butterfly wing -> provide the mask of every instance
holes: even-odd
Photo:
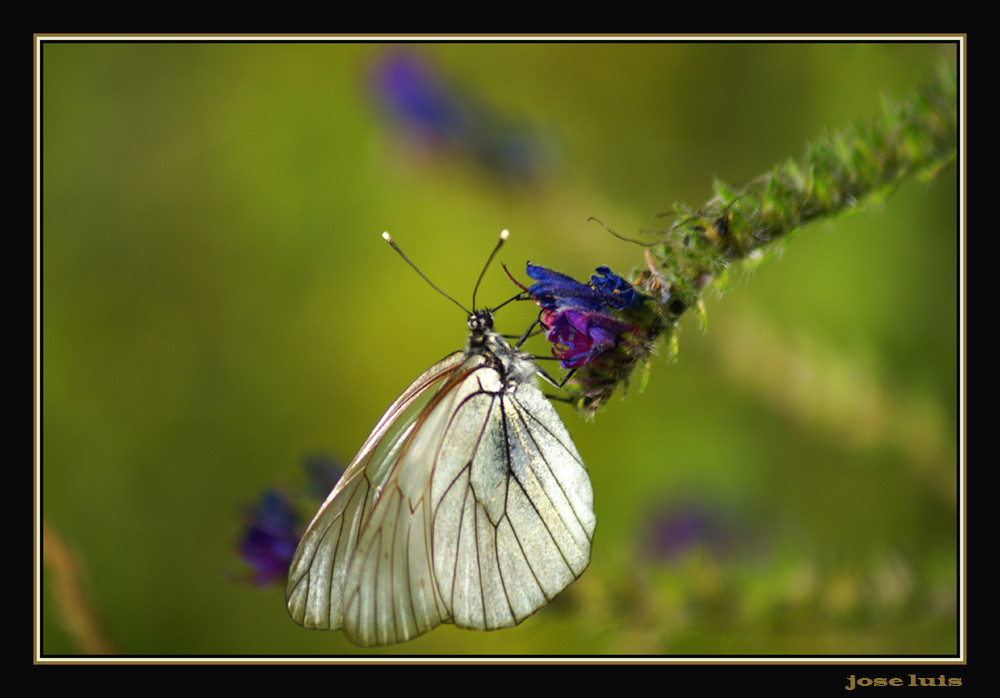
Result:
[[[550,600],[587,567],[595,522],[590,482],[585,467],[553,407],[534,384],[505,385],[500,373],[482,356],[458,353],[450,356],[422,375],[389,409],[307,531],[289,571],[288,606],[293,618],[307,627],[343,628],[348,638],[359,645],[380,645],[408,640],[445,621],[476,630],[514,626]],[[419,399],[436,388],[436,394],[418,408]]]
[[[464,352],[455,352],[434,365],[415,380],[387,410],[324,503],[303,535],[289,568],[286,596],[287,607],[293,620],[307,628],[337,629],[343,626],[342,597],[348,567],[357,549],[359,535],[367,524],[401,450],[412,433],[427,400],[466,358]]]

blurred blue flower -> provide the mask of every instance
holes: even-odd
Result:
[[[284,578],[300,538],[299,519],[288,496],[280,490],[270,489],[263,492],[253,510],[247,515],[246,528],[239,542],[240,557],[254,569],[252,583],[263,586]]]
[[[398,125],[413,136],[431,143],[439,142],[445,144],[463,140],[469,129],[468,117],[456,95],[445,84],[439,73],[427,62],[408,52],[394,52],[384,55],[373,71],[373,89],[381,104]]]
[[[532,126],[515,123],[481,101],[459,90],[429,61],[410,51],[394,49],[381,57],[372,70],[371,89],[379,105],[400,131],[422,146],[438,150],[448,150],[473,159],[495,174],[530,181],[536,179],[547,167],[550,149]]]

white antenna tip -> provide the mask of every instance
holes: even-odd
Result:
[[[382,234],[382,238],[386,241],[391,243],[392,241],[391,237],[389,236],[388,232],[383,232]]]
[[[501,241],[505,241],[508,239],[510,235],[509,230],[505,229],[503,229],[502,231],[501,229],[499,236]]]

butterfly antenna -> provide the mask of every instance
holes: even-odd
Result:
[[[452,297],[443,291],[430,281],[406,256],[396,244],[387,232],[383,232],[382,237],[400,256],[417,274],[435,290],[446,298],[450,300],[463,310],[468,315],[472,314],[464,306]]]
[[[503,245],[509,238],[510,234],[507,229],[500,230],[499,240],[489,257],[476,283],[473,294],[472,300],[474,310],[476,306],[475,301],[477,292],[488,268],[498,252]]]

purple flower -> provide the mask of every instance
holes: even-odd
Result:
[[[254,508],[247,517],[246,529],[239,543],[239,549],[242,559],[254,569],[252,580],[255,585],[265,586],[284,577],[299,541],[299,520],[287,495],[277,489],[270,489],[263,493]]]
[[[632,329],[632,325],[605,314],[574,308],[567,308],[560,310],[543,310],[540,321],[548,328],[547,339],[553,345],[552,354],[561,360],[561,365],[566,369],[573,369],[584,365],[617,345],[620,336]]]

